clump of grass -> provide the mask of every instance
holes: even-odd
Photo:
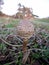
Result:
[[[16,27],[19,22],[19,20],[15,19],[17,20],[12,20],[12,21],[4,27],[9,28]]]

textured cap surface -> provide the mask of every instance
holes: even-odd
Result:
[[[32,23],[30,21],[26,20],[22,20],[22,22],[21,20],[17,27],[17,33],[20,37],[25,38],[30,38],[34,33],[34,27]]]

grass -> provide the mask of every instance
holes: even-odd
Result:
[[[40,20],[34,20],[33,23],[37,26],[35,27],[40,27],[44,28],[49,29],[49,22],[45,22]]]
[[[35,44],[30,47],[30,48],[37,48],[37,49],[40,48],[42,50],[42,49],[47,51],[44,52],[42,51],[41,52],[36,51],[36,53],[32,53],[31,58],[35,58],[33,59],[33,62],[36,62],[36,59],[38,59],[38,58],[43,57],[45,59],[46,58],[47,61],[47,58],[49,58],[49,47],[47,47],[42,45],[42,42],[40,42],[40,40],[43,40],[44,41],[43,39],[45,39],[45,41],[49,41],[49,37],[48,36],[49,34],[46,33],[46,31],[42,31],[42,33],[41,32],[39,37],[39,32],[38,35],[34,37],[37,37],[37,39],[35,39],[34,41],[32,41],[34,39],[30,40],[30,42]],[[10,30],[2,30],[0,31],[0,34],[4,34],[2,36],[5,39],[7,35],[8,35],[13,32],[12,32],[10,28],[12,28],[13,29],[13,27],[16,27],[18,25],[19,21],[18,19],[10,19],[8,20],[8,24],[7,25],[5,21],[7,21],[7,19],[6,18],[0,18],[0,26],[1,24],[6,24],[5,27],[10,29]],[[15,56],[16,54],[15,51],[12,51],[13,49],[15,49],[14,47],[11,49],[11,51],[8,52],[11,54],[9,56],[11,55],[12,58],[14,59],[15,58],[15,63],[16,65],[22,65],[22,63],[21,63],[22,53],[19,53],[17,56]],[[37,20],[37,19],[33,21],[33,20],[31,20],[34,25],[35,25],[36,28],[42,27],[48,29],[49,30],[49,22],[44,22],[45,21]],[[0,43],[0,49],[2,49],[0,50],[2,52],[2,54],[4,54],[5,55],[5,53],[8,53],[6,52],[8,48],[6,47],[7,45],[3,44],[3,42],[2,43]],[[10,62],[7,62],[8,63],[2,64],[0,63],[0,65],[10,65]],[[40,46],[38,45],[39,44],[39,42],[41,43],[42,46],[42,48],[40,48]],[[14,40],[15,40],[15,37],[12,39],[15,42]],[[38,41],[38,42],[37,42],[38,44],[36,44],[36,41]],[[45,63],[43,62],[44,64],[41,65],[45,65]],[[42,36],[42,38],[40,38],[40,36]],[[37,39],[39,39],[39,41]],[[43,56],[43,55],[45,55]],[[28,65],[30,65],[28,64]],[[15,31],[14,32],[15,32]],[[5,36],[4,36],[5,35]],[[31,41],[32,41],[32,42]],[[45,43],[45,42],[44,42]],[[47,42],[46,43],[47,43]],[[2,50],[2,51],[1,50]],[[27,65],[27,64],[26,64]],[[46,65],[47,65],[47,64]]]
[[[7,28],[16,27],[19,22],[19,20],[13,20],[8,24],[6,26]]]
[[[49,22],[49,18],[43,18],[39,19],[35,19],[42,22]]]
[[[49,18],[42,18],[44,19],[40,19],[40,21],[49,22]]]
[[[5,27],[8,28],[16,27],[18,24],[19,23],[19,19],[15,19],[9,18],[10,19],[6,18],[0,18],[0,23],[2,24],[6,24]],[[33,24],[35,24],[36,27],[43,27],[49,29],[49,19],[37,19],[33,21],[31,20]],[[9,21],[7,25],[5,21],[7,21],[8,20]]]
[[[5,25],[6,28],[11,28],[17,26],[17,25],[19,21],[18,19],[6,18],[0,18],[0,25]],[[6,24],[6,22],[7,22],[7,23]]]

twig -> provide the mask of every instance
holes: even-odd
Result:
[[[40,51],[46,51],[46,50],[35,48],[30,49],[26,50],[26,52],[32,51],[34,50],[37,51],[35,50]],[[24,51],[20,51],[17,53],[15,54],[19,54],[21,52],[23,53]]]
[[[25,64],[27,60],[30,53],[30,51],[26,51],[28,52],[25,52],[22,59],[22,63]]]
[[[13,45],[5,41],[4,39],[0,38],[4,43],[10,46],[15,47],[19,47],[23,45]]]
[[[4,43],[10,46],[15,47],[22,47],[24,45],[13,45],[4,40],[5,39],[0,38]],[[29,43],[31,44],[27,44],[27,46],[29,46],[34,43]]]
[[[10,65],[16,62],[15,60],[8,63]]]
[[[36,48],[31,48],[33,49],[29,49],[28,51],[33,51],[31,50],[40,51],[47,51],[42,49]]]
[[[24,45],[13,45],[5,41],[4,39],[0,38],[4,43],[10,46],[15,47],[20,47]],[[35,48],[33,48],[26,51],[30,51],[35,50],[40,51],[46,51],[46,50]],[[29,45],[28,43],[27,47]]]

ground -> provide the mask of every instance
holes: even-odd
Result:
[[[22,50],[23,39],[18,37],[17,38],[16,31],[16,27],[20,20],[19,19],[7,18],[1,18],[0,16],[0,65],[14,65],[12,64],[17,65],[23,65],[22,62],[23,53]],[[29,52],[28,51],[28,55],[26,52],[26,56],[25,54],[26,57],[25,60],[28,56],[28,58],[25,65],[46,65],[44,64],[49,65],[49,21],[45,20],[46,21],[37,19],[35,20],[30,20],[34,25],[35,29],[35,33],[29,40],[28,38],[28,43],[27,47]]]

